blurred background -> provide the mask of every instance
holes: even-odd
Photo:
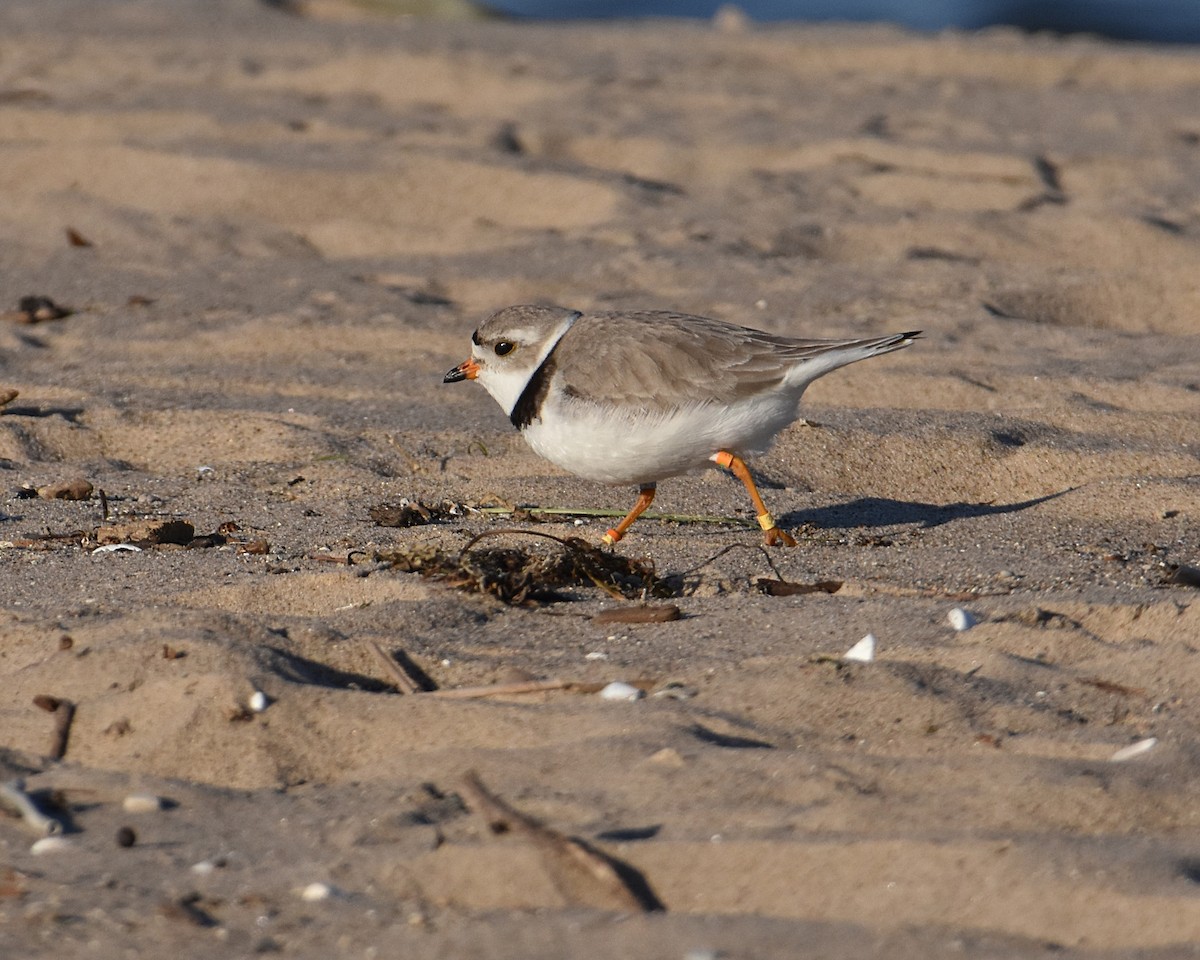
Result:
[[[753,21],[887,21],[925,32],[949,28],[973,30],[994,26],[1010,26],[1029,31],[1048,31],[1065,34],[1086,33],[1114,39],[1170,43],[1200,43],[1200,0],[746,0],[735,5]],[[726,5],[720,0],[488,0],[484,7],[503,14],[536,18],[592,18],[677,16],[707,18]]]

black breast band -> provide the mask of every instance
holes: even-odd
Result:
[[[541,407],[549,391],[551,378],[557,367],[553,357],[557,348],[557,342],[530,378],[510,414],[509,420],[518,430],[522,430],[540,416]]]
[[[555,354],[562,339],[561,335],[528,381],[510,413],[510,421],[518,430],[522,430],[535,420],[540,418],[541,407],[548,394],[552,377],[556,370]]]

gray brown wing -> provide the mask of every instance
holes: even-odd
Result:
[[[779,385],[790,368],[804,360],[862,341],[806,340],[783,337],[706,318],[666,312],[585,314],[563,337],[555,353],[556,368],[566,393],[576,398],[633,405],[643,409],[664,410],[683,405],[713,402],[728,403]]]

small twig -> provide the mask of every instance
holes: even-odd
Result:
[[[573,688],[577,682],[564,680],[544,680],[540,681],[521,681],[510,683],[468,687],[438,689],[427,693],[426,696],[448,699],[474,699],[492,696],[503,696],[536,693],[540,692]]]
[[[599,612],[591,618],[593,623],[599,624],[622,623],[660,623],[682,619],[682,612],[678,606],[673,604],[653,605],[644,604],[636,607],[616,607]]]
[[[107,521],[109,518],[109,508],[107,496],[103,488],[99,488],[97,492],[100,500],[102,516],[102,521]]]
[[[53,714],[55,723],[54,732],[49,754],[52,759],[62,759],[66,752],[72,722],[75,710],[75,705],[69,701],[45,695],[38,695],[32,699],[36,706]]]
[[[769,596],[784,597],[815,594],[819,593],[830,594],[836,593],[844,586],[844,582],[832,580],[809,583],[797,583],[760,578],[755,581],[755,587],[763,593]]]
[[[59,704],[54,713],[55,725],[53,738],[50,753],[51,759],[62,759],[66,754],[71,726],[75,712],[75,705],[69,701],[63,700]]]
[[[465,775],[459,791],[469,807],[486,822],[490,832],[497,835],[511,834],[527,840],[539,851],[551,880],[568,903],[595,908],[631,912],[661,911],[665,908],[642,875],[633,868],[594,849],[583,841],[546,827],[508,804],[489,790],[473,770]]]
[[[389,678],[402,694],[414,694],[423,692],[424,686],[413,677],[391,656],[376,642],[369,639],[365,641],[368,648],[376,658]]]
[[[360,555],[366,558],[367,552],[361,549],[352,549],[343,557],[339,555],[323,553],[311,553],[307,555],[307,559],[319,562],[340,564],[342,565],[353,566],[355,561],[355,557]]]

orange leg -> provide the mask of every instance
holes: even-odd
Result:
[[[633,523],[653,502],[656,492],[656,485],[652,483],[641,487],[637,501],[634,506],[615,528],[608,530],[601,540],[606,544],[611,546],[621,540],[628,529]]]
[[[735,455],[726,451],[720,451],[709,458],[719,465],[729,470],[742,482],[750,496],[757,513],[757,519],[764,532],[764,542],[768,545],[796,546],[796,542],[789,534],[777,527],[774,519],[763,503],[748,469],[743,461]]]

